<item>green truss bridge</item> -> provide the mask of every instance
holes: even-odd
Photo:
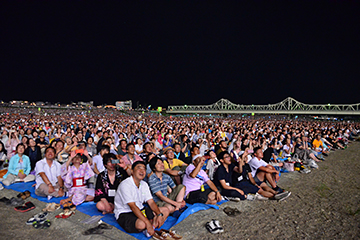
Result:
[[[216,103],[209,105],[194,105],[170,106],[169,105],[166,112],[170,114],[188,114],[192,113],[203,114],[274,114],[291,114],[302,115],[306,114],[313,115],[360,115],[360,103],[354,104],[306,104],[298,101],[293,98],[289,97],[284,100],[276,104],[258,105],[247,105],[235,104],[226,99],[221,99]]]

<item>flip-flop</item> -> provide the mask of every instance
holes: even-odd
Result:
[[[41,211],[46,212],[52,212],[60,208],[60,204],[57,204],[53,202],[52,203],[48,203],[44,209]]]
[[[99,234],[103,234],[104,232],[101,228],[95,227],[93,228],[91,228],[87,230],[82,233],[84,235]]]
[[[97,227],[97,228],[102,229],[112,229],[112,226],[104,223],[100,223]]]
[[[237,208],[235,208],[225,207],[223,211],[229,216],[235,216],[241,213],[240,212]]]
[[[13,208],[17,211],[21,212],[25,212],[29,211],[33,209],[35,209],[35,205],[31,202],[27,202],[26,204],[25,202],[25,206],[20,206]]]
[[[77,207],[73,204],[72,203],[69,207],[71,211],[75,212],[76,208]]]
[[[23,192],[18,194],[17,196],[18,198],[22,198],[24,200],[29,197],[31,196],[31,195],[30,191],[27,190]]]

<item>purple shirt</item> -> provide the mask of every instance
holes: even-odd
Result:
[[[188,193],[192,191],[199,190],[203,184],[207,182],[209,180],[208,176],[205,171],[201,169],[198,174],[195,178],[190,177],[191,172],[195,169],[195,165],[191,164],[186,168],[185,173],[185,175],[183,179],[183,185],[185,185],[186,189],[185,195],[186,197]]]

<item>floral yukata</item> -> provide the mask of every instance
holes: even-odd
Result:
[[[88,163],[89,162],[84,162],[86,163],[81,164],[78,170],[75,166],[69,166],[67,172],[65,173],[64,182],[66,188],[70,190],[68,192],[70,197],[71,195],[73,204],[77,206],[78,205],[84,202],[87,195],[94,196],[94,189],[90,189],[86,187],[86,180],[87,180],[93,176],[94,176],[94,173]]]
[[[124,179],[128,177],[128,176],[127,172],[121,167],[116,169],[115,173],[115,177],[114,184],[111,184],[109,178],[107,169],[105,167],[105,170],[99,174],[97,180],[95,189],[95,195],[94,202],[99,202],[102,198],[106,198],[109,203],[113,203],[114,205],[114,199],[116,191],[119,185]]]

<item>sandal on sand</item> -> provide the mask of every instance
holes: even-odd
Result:
[[[53,212],[58,209],[60,208],[60,204],[57,204],[53,202],[54,203],[48,203],[44,209],[41,211],[46,212]]]
[[[35,206],[32,202],[29,202],[25,203],[25,206],[20,206],[13,208],[17,211],[22,212],[26,212],[31,210],[35,208]]]
[[[84,235],[99,234],[103,234],[104,232],[101,228],[95,227],[93,228],[91,228],[87,230],[82,233]]]
[[[31,195],[30,191],[27,190],[23,192],[18,194],[17,196],[18,198],[22,198],[24,200],[29,197],[31,196]]]
[[[100,223],[97,227],[97,228],[102,229],[112,229],[112,226],[104,223]]]
[[[229,216],[235,216],[241,213],[240,212],[239,210],[235,208],[225,207],[223,211]]]
[[[75,213],[76,207],[75,205],[71,203],[71,206],[70,204],[69,209]]]
[[[160,232],[164,232],[170,235],[171,238],[178,240],[182,239],[182,236],[178,235],[175,231],[162,229],[161,228]]]

